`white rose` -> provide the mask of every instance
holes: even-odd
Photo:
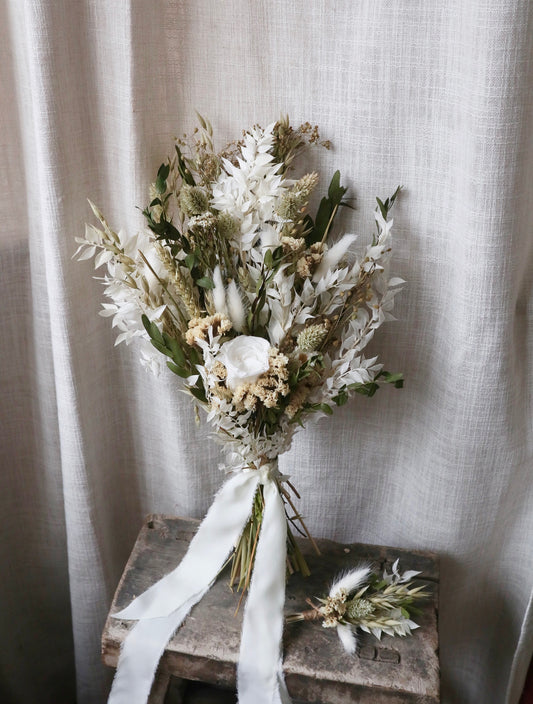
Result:
[[[245,383],[254,383],[258,377],[269,369],[269,357],[270,343],[262,337],[241,335],[230,341],[224,343],[221,347],[217,357],[224,365],[227,371],[226,386],[234,391],[237,387]]]

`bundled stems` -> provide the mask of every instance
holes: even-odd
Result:
[[[253,569],[253,565],[259,537],[262,526],[264,506],[264,498],[261,486],[255,496],[251,515],[238,541],[234,551],[230,558],[231,566],[229,581],[231,587],[243,592],[248,589]],[[295,537],[288,526],[287,535],[287,575],[299,572],[305,577],[311,574],[307,562]],[[284,501],[288,503],[293,512],[291,516],[287,515],[286,520],[309,539],[317,555],[320,555],[320,550],[308,529],[302,517],[297,511],[288,491],[278,483],[278,489]],[[242,600],[242,596],[237,609],[239,609]],[[290,483],[293,492],[297,493]]]

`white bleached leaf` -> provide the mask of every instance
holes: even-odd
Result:
[[[401,577],[399,581],[402,583],[408,582],[409,581],[413,578],[417,576],[422,573],[420,571],[410,570],[403,573],[402,573]]]
[[[89,245],[83,250],[83,244],[77,250],[76,254],[82,250],[80,254],[77,257],[78,261],[86,260],[91,258],[95,255],[96,251],[96,246],[92,245],[93,246]]]
[[[113,258],[113,254],[110,250],[103,249],[97,254],[95,258],[94,265],[95,269],[108,262]]]
[[[153,322],[160,319],[164,312],[167,307],[166,305],[162,305],[158,307],[157,308],[148,310],[146,314],[150,322]]]

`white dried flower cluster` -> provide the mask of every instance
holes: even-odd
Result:
[[[241,148],[237,166],[226,159],[222,159],[223,169],[218,180],[213,184],[211,204],[218,211],[228,213],[240,223],[240,231],[233,241],[241,251],[252,251],[252,258],[258,263],[262,262],[264,252],[260,251],[267,246],[276,246],[280,244],[279,228],[272,224],[276,210],[285,192],[284,180],[280,174],[281,164],[275,162],[272,153],[274,123],[263,130],[255,128],[245,135],[244,142]]]

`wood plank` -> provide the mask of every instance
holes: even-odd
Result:
[[[325,595],[332,578],[343,568],[351,568],[360,560],[372,562],[382,569],[399,557],[402,571],[409,569],[421,570],[423,580],[432,591],[432,598],[425,603],[422,616],[416,620],[421,626],[410,638],[383,637],[381,641],[367,635],[360,636],[358,653],[353,657],[344,653],[334,629],[323,629],[319,622],[286,624],[284,636],[284,670],[288,689],[293,699],[308,702],[379,704],[437,704],[439,700],[439,680],[437,619],[439,570],[437,557],[430,553],[358,544],[341,544],[326,540],[317,540],[323,556],[317,557],[306,539],[300,544],[312,570],[311,578],[291,575],[287,583],[286,614],[306,609],[305,597]],[[227,575],[223,574],[199,604],[195,606],[180,629],[171,640],[161,662],[161,670],[182,678],[234,688],[243,610],[234,616],[240,595],[229,590]],[[184,555],[198,523],[189,519],[152,515],[145,521],[116,592],[110,614],[122,609],[134,598],[175,567]],[[110,617],[106,621],[102,643],[102,657],[106,664],[116,667],[120,645],[134,623]]]

